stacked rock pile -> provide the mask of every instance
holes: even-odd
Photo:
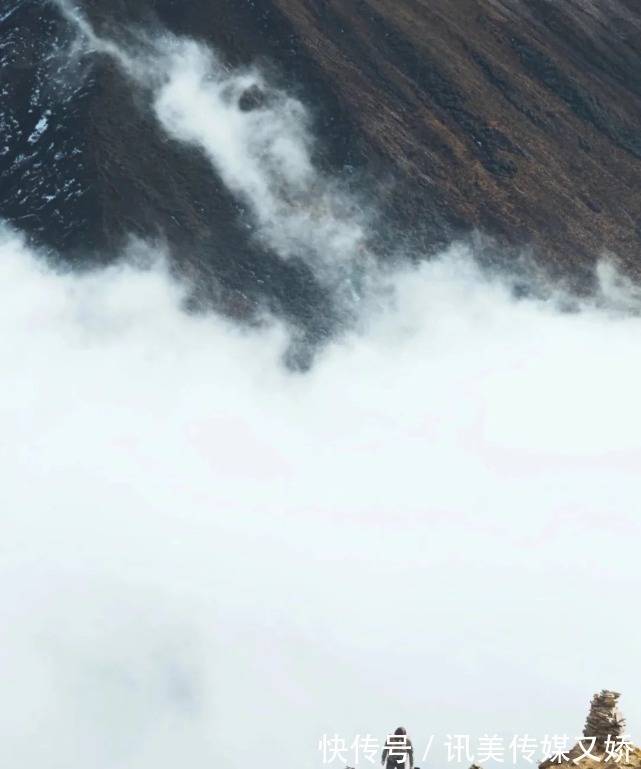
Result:
[[[618,709],[617,704],[620,694],[609,690],[602,690],[600,694],[595,694],[592,700],[589,714],[586,721],[583,736],[587,738],[596,738],[596,743],[603,745],[608,737],[613,738],[623,736],[625,729],[625,719]]]

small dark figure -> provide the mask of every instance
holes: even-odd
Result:
[[[382,754],[381,761],[384,769],[413,769],[414,765],[413,746],[411,741],[404,727],[400,727],[395,730],[394,735],[388,735]]]

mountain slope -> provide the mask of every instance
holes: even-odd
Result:
[[[315,160],[341,179],[353,179],[382,209],[377,251],[386,254],[385,234],[394,243],[400,231],[414,232],[422,252],[436,251],[455,236],[477,228],[497,237],[504,246],[532,246],[553,273],[585,286],[598,256],[611,251],[631,274],[638,274],[641,225],[641,141],[636,127],[641,123],[641,6],[629,0],[416,0],[207,0],[193,4],[170,0],[115,0],[107,5],[96,0],[78,0],[98,31],[120,39],[128,25],[169,30],[211,43],[231,66],[255,61],[276,69],[274,78],[310,106],[319,143]],[[242,224],[243,206],[194,151],[164,138],[111,61],[96,61],[87,80],[59,115],[52,109],[58,144],[72,148],[55,166],[47,160],[45,142],[17,147],[0,158],[1,216],[82,261],[84,252],[109,253],[129,231],[147,237],[163,233],[186,269],[196,269],[209,290],[252,302],[267,294],[302,326],[331,325],[331,301],[301,261],[283,262],[249,238]],[[17,0],[0,21],[4,75],[6,100],[26,104],[32,70],[48,60],[39,50],[43,39],[64,40],[55,8],[28,0]],[[24,178],[39,179],[42,163],[60,177],[50,190],[25,188]],[[74,199],[52,195],[74,184],[79,189]],[[29,54],[10,48],[13,37]]]

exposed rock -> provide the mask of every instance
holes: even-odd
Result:
[[[630,742],[630,736],[625,734],[625,720],[616,705],[621,694],[603,689],[599,694],[594,695],[583,733],[584,739],[576,745],[564,756],[551,757],[539,765],[539,769],[550,769],[554,766],[564,765],[577,766],[581,769],[596,769],[603,766],[611,766],[641,769],[641,750]]]
[[[641,4],[625,0],[182,0],[77,0],[99,32],[122,37],[124,27],[164,28],[213,44],[230,66],[258,62],[276,64],[276,79],[305,101],[315,116],[317,162],[341,176],[366,169],[382,177],[370,190],[399,228],[421,229],[423,250],[439,249],[454,235],[477,228],[496,236],[503,245],[532,246],[557,276],[573,276],[578,286],[588,284],[597,258],[605,251],[614,253],[631,274],[641,275],[641,138]],[[51,106],[50,127],[41,140],[29,145],[31,128],[0,156],[0,216],[81,260],[88,249],[107,254],[130,232],[152,238],[162,231],[185,269],[200,270],[200,283],[257,302],[267,297],[304,328],[332,325],[332,304],[300,259],[284,263],[252,239],[243,206],[203,163],[199,153],[163,137],[115,66],[103,60],[73,97]],[[16,119],[24,122],[37,67],[49,57],[43,42],[59,45],[61,26],[54,4],[16,0],[15,9],[0,19],[0,37],[9,43],[1,67],[6,106],[17,105]],[[241,96],[240,109],[260,109],[264,95],[253,89]],[[382,216],[381,232],[392,231]]]
[[[244,91],[239,100],[239,107],[243,112],[247,112],[259,109],[265,105],[267,101],[267,97],[264,91],[255,85]]]
[[[401,204],[410,219],[431,205],[446,215],[453,214],[470,226],[489,230],[507,243],[532,243],[562,272],[588,270],[603,250],[615,251],[631,271],[638,273],[640,243],[635,230],[641,198],[641,141],[636,127],[641,119],[641,4],[620,0],[418,0],[275,0],[274,4],[293,25],[307,55],[313,58],[342,100],[367,143],[393,161],[405,180],[406,196]]]
[[[603,689],[600,694],[595,694],[591,704],[590,710],[583,733],[585,737],[595,737],[598,744],[603,744],[608,737],[619,737],[623,735],[625,730],[625,719],[618,709],[617,702],[621,694]]]

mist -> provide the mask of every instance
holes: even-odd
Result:
[[[318,742],[326,735],[383,737],[401,723],[413,738],[419,767],[444,764],[447,734],[543,736],[581,733],[590,697],[604,686],[625,693],[621,703],[634,738],[641,722],[641,670],[637,663],[637,617],[641,436],[638,291],[602,264],[600,295],[565,313],[555,299],[514,299],[509,279],[483,273],[468,248],[456,243],[434,260],[385,271],[359,248],[367,233],[367,213],[312,167],[304,109],[281,94],[266,112],[244,113],[223,95],[260,77],[244,73],[212,83],[202,74],[216,57],[188,43],[192,56],[173,57],[155,80],[132,81],[152,90],[158,123],[175,138],[197,144],[232,189],[252,206],[257,234],[286,258],[308,227],[310,247],[306,255],[324,283],[349,300],[350,325],[320,352],[310,372],[295,375],[281,364],[293,331],[275,319],[245,329],[214,313],[188,314],[182,309],[191,287],[170,274],[170,256],[161,245],[133,242],[117,266],[80,275],[58,270],[6,226],[0,244],[1,510],[4,536],[0,545],[3,696],[0,700],[0,758],[26,769],[57,767],[194,768],[253,762],[282,769],[323,764]],[[281,195],[285,181],[301,203],[287,207]],[[313,186],[328,206],[313,218]],[[355,288],[352,265],[366,277]]]

